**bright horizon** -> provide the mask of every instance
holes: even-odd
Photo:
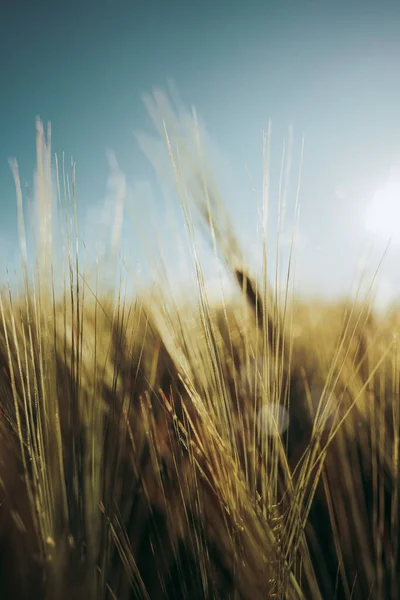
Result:
[[[400,253],[400,82],[398,72],[400,9],[393,3],[353,2],[351,7],[339,2],[334,7],[312,2],[284,4],[253,2],[240,9],[221,2],[216,7],[203,2],[201,8],[175,3],[173,8],[155,1],[153,7],[132,7],[119,0],[111,7],[100,2],[96,14],[72,2],[68,9],[49,9],[46,2],[7,15],[2,23],[0,49],[2,72],[6,74],[1,104],[0,173],[0,265],[3,282],[4,265],[18,269],[17,215],[14,185],[7,158],[17,157],[22,184],[27,181],[32,194],[35,159],[35,116],[52,123],[52,150],[76,161],[80,230],[91,262],[102,244],[101,231],[113,220],[115,195],[124,196],[125,204],[122,231],[122,249],[131,259],[131,266],[143,260],[139,236],[152,248],[153,240],[148,215],[155,214],[156,226],[166,233],[164,193],[147,155],[165,165],[165,151],[147,137],[155,132],[142,100],[155,87],[168,91],[168,82],[172,80],[187,110],[194,106],[208,138],[215,173],[245,251],[254,257],[256,250],[257,206],[253,188],[261,199],[263,134],[272,122],[270,231],[278,217],[278,192],[283,140],[288,144],[288,127],[294,128],[290,184],[287,202],[287,225],[282,244],[282,259],[288,256],[302,140],[305,140],[300,195],[300,216],[296,249],[296,290],[303,295],[333,298],[350,294],[363,267],[367,267],[366,283],[370,280],[391,237],[391,243],[381,268],[377,302],[381,306],[400,300],[400,281],[397,276]],[[177,260],[174,242],[164,250],[182,282],[188,264]],[[217,274],[209,267],[207,276],[212,286]],[[274,265],[274,243],[271,239],[270,264]],[[172,204],[179,210],[179,199],[176,193]]]

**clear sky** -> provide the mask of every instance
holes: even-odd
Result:
[[[359,257],[372,237],[381,249],[385,238],[374,234],[383,203],[392,207],[391,225],[400,231],[399,194],[400,178],[394,169],[400,166],[400,3],[392,1],[267,0],[240,2],[229,0],[200,1],[136,0],[49,2],[16,0],[1,4],[0,27],[0,253],[12,263],[17,245],[16,194],[7,158],[17,156],[22,179],[31,183],[35,164],[35,115],[52,122],[53,150],[74,156],[78,171],[78,200],[89,246],[97,237],[99,220],[107,193],[108,164],[106,150],[112,148],[131,189],[142,191],[154,183],[154,172],[141,151],[133,132],[153,130],[141,96],[173,80],[185,105],[195,105],[221,156],[218,175],[237,223],[251,240],[255,225],[249,205],[254,202],[245,161],[260,191],[262,162],[262,136],[272,118],[272,180],[278,180],[282,142],[289,125],[294,127],[293,184],[296,180],[302,134],[306,138],[301,190],[300,241],[297,251],[297,274],[299,289],[325,294],[342,293],[350,289]],[[382,293],[388,297],[400,297],[400,280],[397,267],[400,256],[400,239],[394,239],[382,273]],[[379,207],[369,211],[368,230],[365,215],[373,200]],[[145,197],[135,210],[144,210]],[[387,225],[379,229],[386,235]]]

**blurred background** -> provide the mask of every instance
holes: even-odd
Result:
[[[202,132],[207,140],[208,156],[238,234],[251,260],[257,261],[258,206],[263,194],[263,136],[272,121],[269,214],[271,258],[274,262],[279,206],[279,187],[283,151],[290,173],[284,231],[280,239],[280,252],[288,260],[300,168],[301,164],[300,214],[295,247],[295,287],[301,294],[332,298],[350,293],[357,284],[362,269],[367,268],[369,281],[387,248],[380,271],[377,303],[381,308],[400,299],[398,269],[400,247],[400,5],[395,2],[305,0],[232,2],[227,0],[191,2],[181,0],[108,1],[29,2],[25,0],[2,3],[0,22],[0,275],[19,268],[16,191],[7,158],[17,157],[25,200],[35,197],[35,116],[52,123],[52,151],[76,162],[80,234],[88,261],[107,251],[110,241],[109,226],[115,215],[116,201],[125,203],[119,214],[122,235],[121,252],[128,267],[145,275],[145,245],[154,246],[154,224],[159,233],[167,261],[172,261],[177,279],[184,283],[190,267],[181,254],[166,215],[168,201],[173,195],[173,184],[155,168],[169,157],[153,137],[154,129],[148,109],[153,88],[162,89],[172,100],[178,95],[183,107],[195,106]],[[207,277],[212,282],[216,273],[209,267]],[[179,198],[172,201],[179,216]]]

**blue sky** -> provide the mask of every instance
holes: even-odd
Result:
[[[53,150],[74,156],[77,166],[80,215],[89,246],[98,239],[98,223],[107,195],[107,149],[113,149],[130,190],[144,193],[142,202],[136,205],[138,223],[146,208],[146,191],[151,185],[157,206],[158,199],[154,172],[141,150],[133,132],[153,130],[142,101],[142,95],[173,80],[185,105],[195,105],[218,151],[217,173],[234,219],[246,239],[254,237],[254,200],[245,164],[245,160],[257,187],[261,192],[262,134],[272,119],[272,181],[278,182],[282,142],[290,124],[294,127],[293,184],[296,180],[301,140],[304,133],[305,145],[301,192],[300,243],[297,252],[297,274],[299,289],[322,294],[343,293],[351,288],[357,263],[369,240],[363,216],[378,190],[385,189],[393,169],[400,164],[400,8],[396,2],[376,1],[328,2],[324,0],[236,2],[129,1],[13,2],[0,18],[0,31],[0,253],[12,265],[17,247],[17,224],[14,186],[7,159],[14,155],[18,160],[22,179],[31,185],[35,161],[35,115],[52,122]],[[382,288],[387,296],[400,297],[396,266],[400,257],[398,244],[393,244],[382,272]],[[132,244],[131,229],[124,227],[124,243]],[[272,196],[272,218],[276,216],[276,199]],[[378,248],[384,247],[384,239],[375,237]]]

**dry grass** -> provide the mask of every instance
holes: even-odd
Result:
[[[275,296],[269,288],[265,261],[261,284],[243,265],[243,253],[208,173],[192,168],[190,181],[184,178],[180,156],[192,157],[181,139],[177,148],[165,137],[178,185],[198,282],[197,304],[175,305],[167,288],[160,286],[129,301],[120,288],[116,294],[102,294],[87,283],[75,244],[76,226],[65,220],[66,278],[62,293],[54,293],[51,236],[42,227],[35,278],[29,275],[22,251],[24,286],[20,294],[0,293],[0,593],[6,598],[235,598],[378,598],[395,598],[399,588],[398,483],[400,377],[398,315],[394,312],[383,321],[373,316],[367,302],[317,306]],[[197,255],[189,197],[193,199],[203,224],[237,284],[237,296],[213,306],[208,300]],[[50,150],[39,123],[38,134],[39,207],[41,222],[50,222]],[[64,169],[58,186],[60,213],[69,215],[75,204],[74,176],[68,190]],[[269,412],[267,407],[281,405],[289,419],[287,428]],[[22,247],[25,236],[17,171],[15,167]],[[168,135],[176,134],[177,119],[165,110]]]

